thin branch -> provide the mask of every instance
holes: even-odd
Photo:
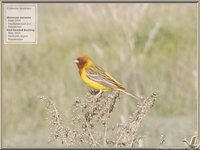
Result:
[[[119,137],[116,142],[115,146],[118,147],[119,141],[120,143],[121,138],[124,134],[125,132],[123,131],[125,130],[121,131],[121,133]]]
[[[104,125],[104,134],[103,141],[105,148],[107,145],[107,120],[106,118]]]
[[[62,142],[66,144],[67,144],[66,136],[65,135],[64,128],[62,124],[62,117],[61,119],[60,114],[55,106],[55,105],[52,101],[53,104],[52,105],[54,109],[55,113],[56,120],[58,125],[61,129],[61,133],[60,131],[62,138]]]
[[[133,145],[135,141],[134,135],[131,140],[130,147],[133,147]]]
[[[97,147],[95,140],[90,130],[89,126],[85,117],[85,115],[83,115],[83,118],[87,128],[89,134],[91,139],[94,146],[95,147]]]

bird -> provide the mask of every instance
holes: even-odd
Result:
[[[104,91],[120,91],[134,98],[140,99],[140,97],[127,91],[127,89],[123,87],[121,83],[116,80],[112,75],[99,66],[95,64],[91,58],[86,55],[84,55],[75,59],[74,61],[76,64],[79,70],[79,74],[81,78],[85,83],[85,84],[91,88],[96,90],[99,91],[96,95],[98,98],[102,93]]]

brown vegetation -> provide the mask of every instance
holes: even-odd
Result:
[[[133,147],[138,146],[139,140],[143,137],[138,133],[138,129],[142,126],[142,120],[147,114],[157,98],[157,94],[153,93],[150,97],[145,98],[137,104],[137,109],[129,117],[125,122],[121,122],[115,125],[111,125],[109,121],[116,104],[120,97],[118,92],[113,92],[110,94],[106,95],[96,98],[92,92],[86,94],[85,98],[81,98],[77,97],[74,104],[74,109],[73,113],[74,115],[71,120],[71,123],[65,124],[63,123],[63,119],[61,114],[51,99],[43,96],[39,98],[46,103],[46,107],[48,110],[48,116],[50,123],[52,136],[51,140],[56,139],[60,140],[62,144],[68,147],[86,146],[97,147]]]

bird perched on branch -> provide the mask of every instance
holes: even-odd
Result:
[[[107,91],[111,90],[120,91],[132,97],[141,99],[140,97],[134,94],[129,93],[122,85],[122,84],[112,77],[110,74],[100,67],[94,64],[94,62],[87,56],[81,56],[76,59],[73,61],[77,64],[79,71],[80,76],[83,81],[91,88],[99,91],[96,95],[97,97],[101,95],[103,91]]]

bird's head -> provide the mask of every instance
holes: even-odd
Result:
[[[93,62],[92,61],[88,56],[84,55],[85,56],[81,56],[74,60],[74,61],[77,65],[79,69],[83,69],[81,68],[86,67],[93,65]]]

